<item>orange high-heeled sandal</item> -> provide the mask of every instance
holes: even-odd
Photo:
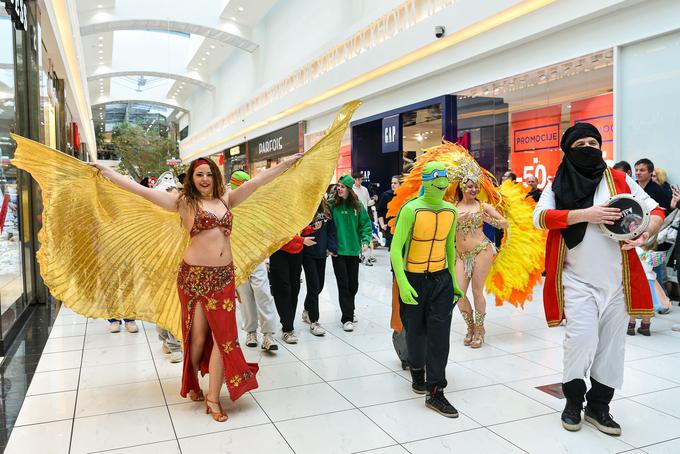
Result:
[[[199,391],[190,390],[188,394],[188,396],[191,400],[195,402],[200,401],[204,401],[205,399],[204,395],[201,389],[197,390]]]
[[[228,417],[222,410],[221,405],[219,401],[215,402],[207,398],[205,399],[206,409],[206,414],[211,415],[214,421],[219,422],[223,422],[227,421]],[[209,403],[215,404],[219,407],[219,411],[213,410],[209,405]]]

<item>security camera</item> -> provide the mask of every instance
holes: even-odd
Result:
[[[445,34],[445,27],[443,26],[435,26],[434,30],[436,39],[437,38],[442,38]]]

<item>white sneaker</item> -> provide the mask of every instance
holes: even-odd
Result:
[[[343,330],[347,332],[350,332],[354,330],[354,326],[353,323],[348,321],[343,324]]]
[[[172,363],[178,363],[183,361],[183,355],[182,351],[174,351],[172,352],[171,352],[168,358],[171,364]]]
[[[680,324],[673,324],[671,328],[673,332],[674,331],[680,331]]]
[[[119,333],[121,328],[121,322],[119,321],[115,321],[110,323],[109,330],[110,333]]]
[[[162,352],[166,354],[171,354],[172,352],[172,351],[168,346],[166,342],[167,341],[163,341],[162,346]]]
[[[262,350],[269,351],[277,351],[278,349],[278,345],[275,340],[272,334],[266,333],[263,338],[262,347],[261,345]]]
[[[326,331],[318,322],[313,322],[315,323],[311,323],[310,330],[311,333],[316,336],[321,336],[325,335]]]
[[[354,315],[353,318],[353,323],[356,324],[359,322],[359,321],[356,315]]]
[[[288,343],[289,344],[297,344],[298,340],[298,338],[293,331],[290,332],[283,332],[282,338],[284,342]]]
[[[308,311],[304,310],[303,309],[302,317],[302,321],[305,323],[311,324],[311,321],[309,317]]]
[[[246,346],[251,347],[257,347],[258,343],[257,334],[254,330],[253,332],[248,332],[246,338]]]
[[[125,326],[126,330],[130,333],[136,333],[139,331],[138,327],[135,322],[136,321],[128,321],[130,322],[125,322]]]

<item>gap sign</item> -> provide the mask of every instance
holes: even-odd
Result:
[[[382,153],[388,153],[401,151],[402,147],[402,136],[400,115],[392,115],[394,116],[387,117],[382,120]]]

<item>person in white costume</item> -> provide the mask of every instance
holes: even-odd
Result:
[[[258,344],[257,332],[258,320],[263,338],[261,348],[266,351],[273,352],[278,350],[278,345],[274,338],[278,321],[275,303],[271,293],[266,264],[264,262],[257,266],[247,281],[237,288],[236,293],[241,303],[242,327],[247,334],[246,339],[246,346],[255,348]],[[231,174],[230,185],[233,190],[250,179],[250,175],[243,171],[237,171]]]
[[[644,242],[661,224],[664,215],[655,202],[628,175],[608,168],[602,157],[600,132],[588,123],[578,123],[565,131],[561,143],[564,156],[552,184],[546,186],[534,211],[534,224],[539,228],[549,230],[546,255],[546,280],[544,284],[544,305],[549,326],[557,326],[566,318],[566,330],[564,344],[563,392],[567,401],[562,416],[563,428],[572,431],[580,430],[583,403],[587,400],[584,418],[602,432],[618,436],[622,430],[609,413],[609,404],[616,388],[621,388],[623,380],[626,329],[629,315],[641,315],[652,311],[651,297],[645,276],[634,248]],[[632,193],[647,209],[653,210],[648,230],[636,239],[618,242],[600,233],[599,224],[612,224],[622,217],[619,209],[603,206],[609,199],[618,193]],[[585,379],[589,374],[592,387],[587,394]]]

